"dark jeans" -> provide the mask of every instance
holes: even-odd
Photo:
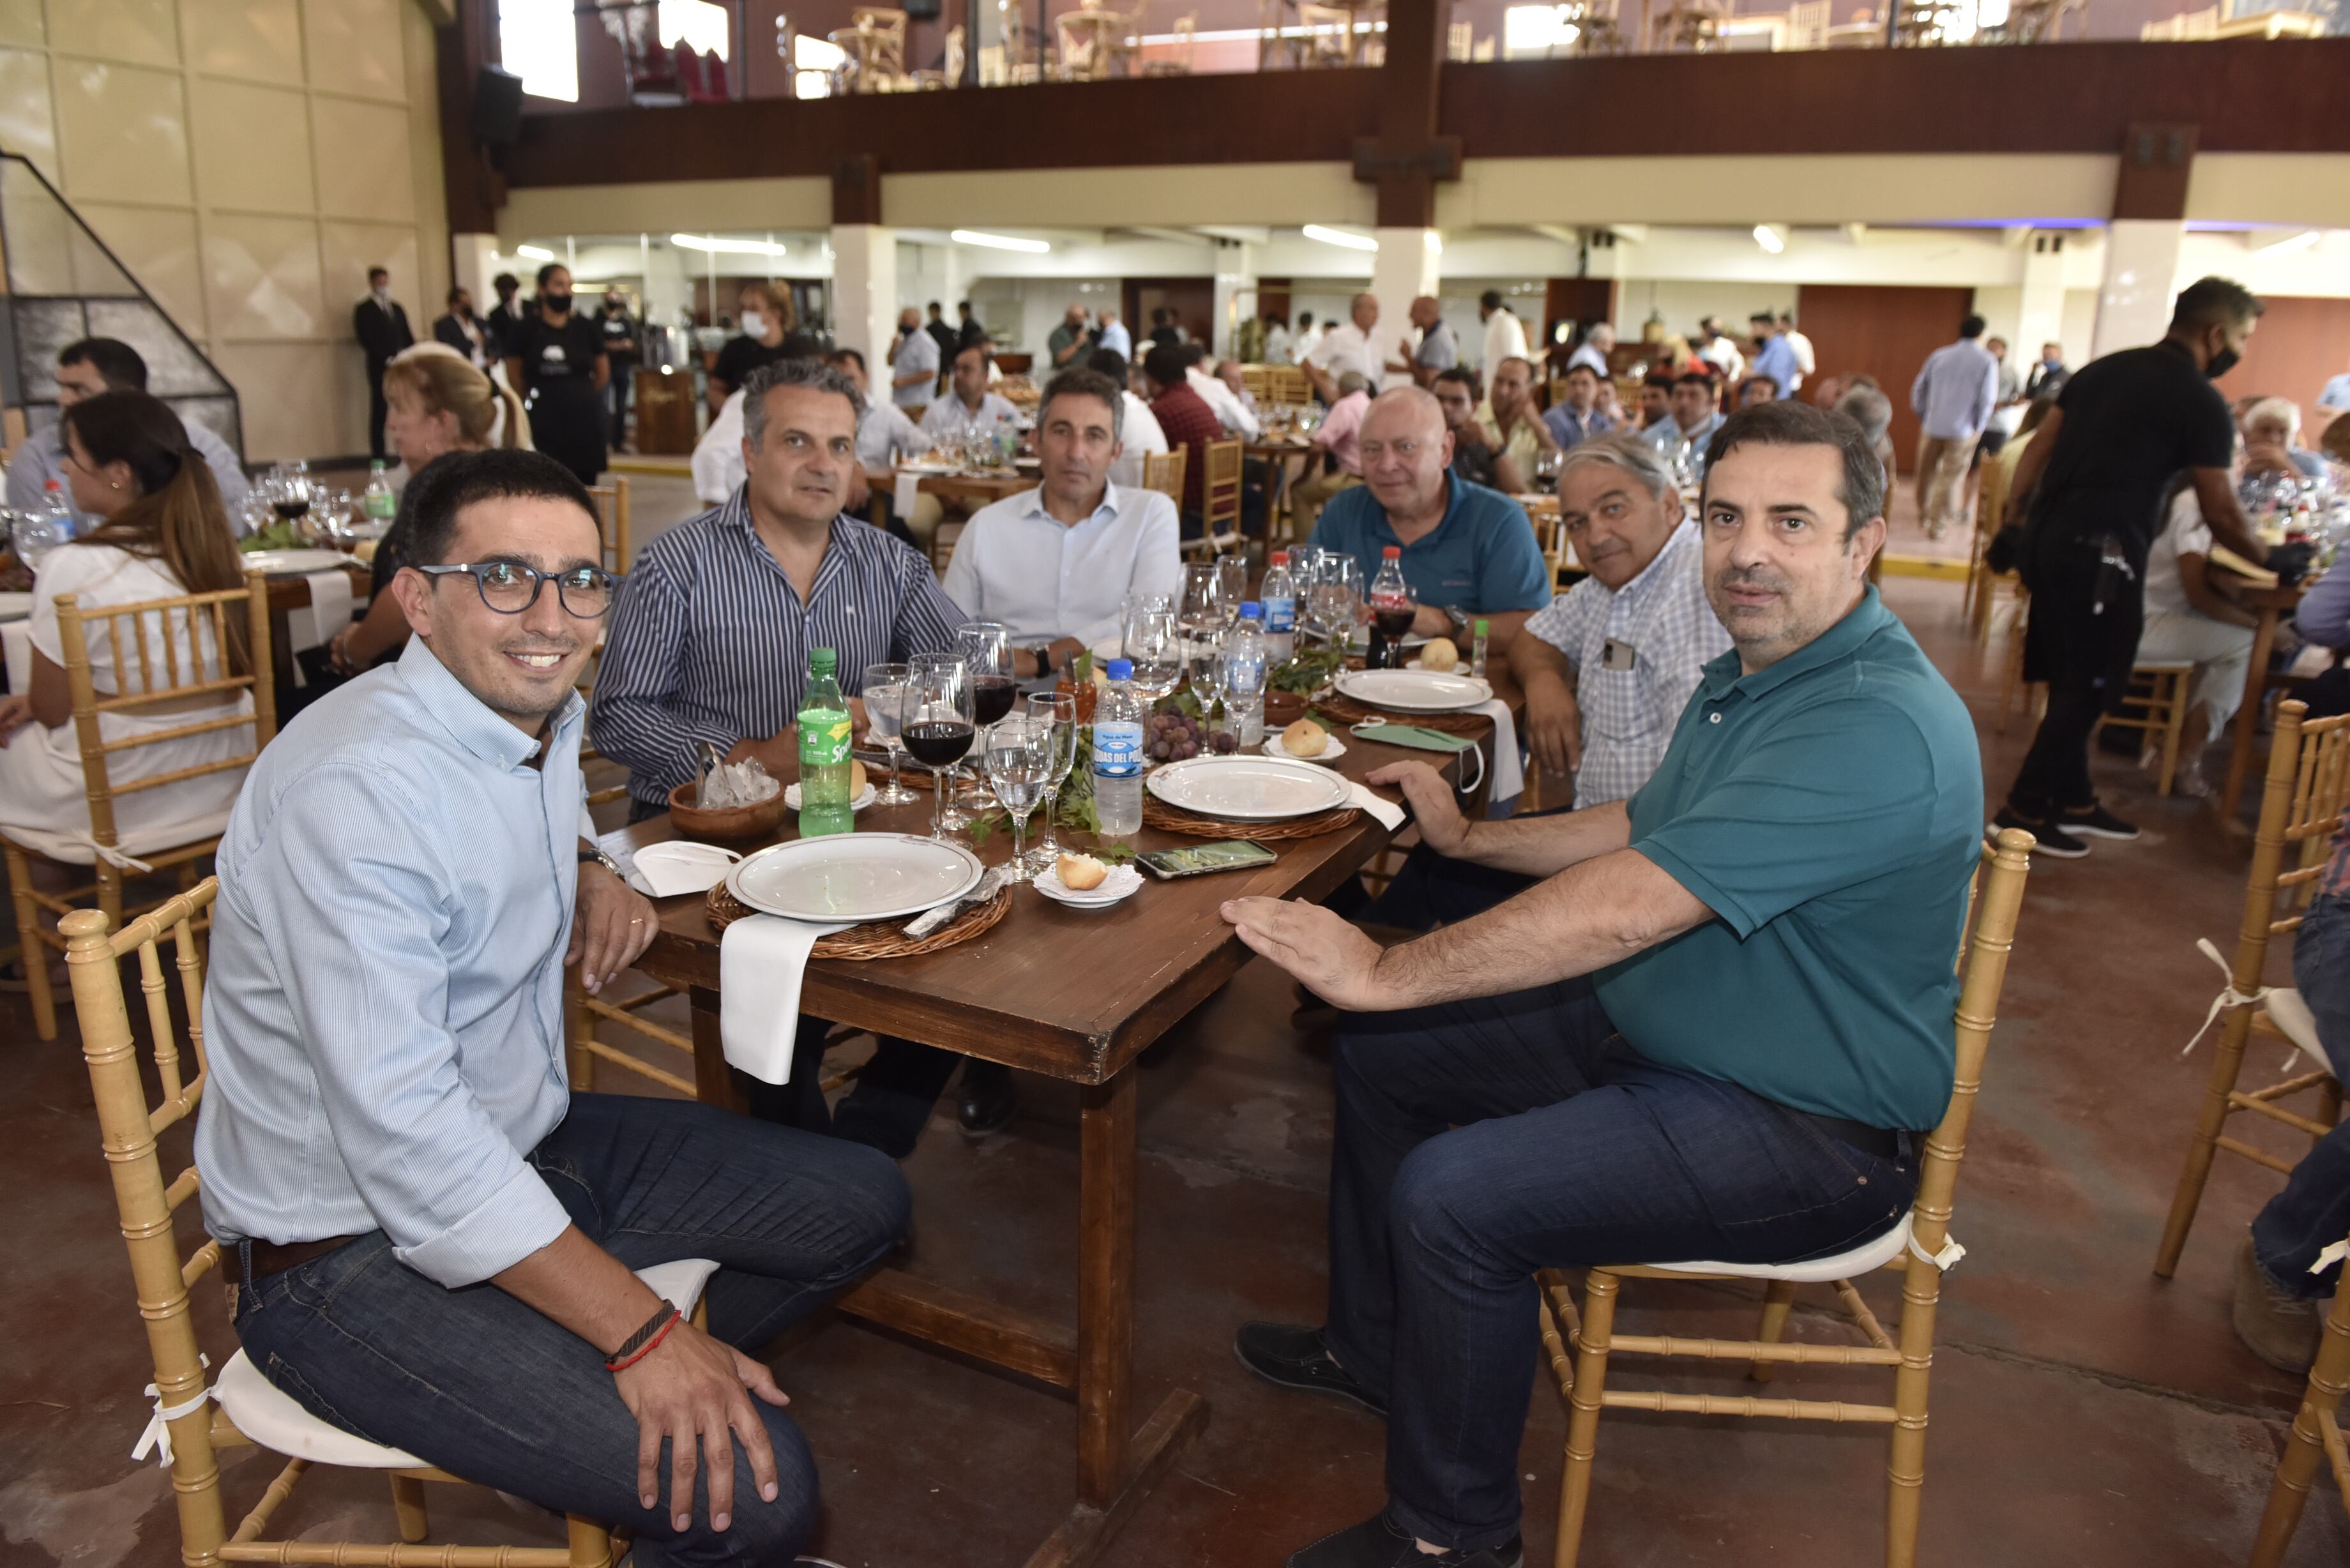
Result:
[[[2029,576],[2032,598],[2026,652],[2026,678],[2048,682],[2047,708],[2009,794],[2010,806],[2027,819],[2044,821],[2064,812],[2086,812],[2097,803],[2088,767],[2089,741],[2097,722],[2125,693],[2143,621],[2142,582],[2128,578],[2113,587],[2097,609],[2102,554],[2096,543],[2073,538],[2035,538]]]
[[[491,1282],[451,1291],[400,1263],[380,1231],[238,1291],[235,1325],[247,1354],[270,1380],[325,1421],[547,1508],[634,1530],[640,1565],[788,1563],[816,1522],[818,1480],[807,1444],[785,1412],[753,1400],[776,1453],[778,1500],[764,1502],[738,1444],[732,1527],[710,1531],[706,1474],[697,1476],[691,1529],[673,1531],[664,1451],[659,1507],[643,1509],[637,1488],[638,1426],[596,1348]],[[579,1095],[564,1121],[529,1157],[580,1231],[631,1269],[697,1256],[722,1263],[706,1292],[712,1334],[754,1353],[869,1269],[900,1241],[911,1203],[900,1173],[878,1153],[686,1104],[614,1096]]]
[[[1360,912],[1341,909],[1348,918],[1405,929],[1426,931],[1440,924],[1451,924],[1487,911],[1533,886],[1543,878],[1445,857],[1422,843],[1410,849],[1405,863],[1379,895],[1361,906]],[[1562,815],[1575,808],[1566,806],[1520,815],[1526,817]]]
[[[2350,1238],[2350,1122],[2344,1122],[2318,1142],[2295,1168],[2285,1188],[2262,1210],[2251,1226],[2255,1257],[2262,1272],[2278,1289],[2310,1300],[2331,1296],[2342,1273],[2338,1262],[2314,1274],[2309,1268],[2324,1248]],[[2350,1066],[2350,901],[2322,895],[2311,903],[2296,938],[2293,959],[2294,982],[2314,1014],[2320,1038],[2338,1073]]]
[[[1538,1353],[1536,1269],[1685,1260],[1768,1262],[1835,1253],[1884,1231],[1909,1207],[1916,1179],[1913,1140],[1904,1134],[1898,1163],[1857,1151],[1803,1116],[1727,1083],[1648,1062],[1617,1035],[1586,980],[1409,1012],[1342,1016],[1334,1064],[1337,1104],[1331,1203],[1329,1347],[1351,1373],[1389,1401],[1387,1473],[1391,1517],[1419,1538],[1463,1551],[1495,1546],[1518,1531],[1518,1454]]]

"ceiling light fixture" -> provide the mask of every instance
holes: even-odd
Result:
[[[680,247],[709,254],[735,254],[781,256],[786,254],[786,247],[779,243],[743,239],[726,239],[716,236],[679,233],[670,235],[671,242]]]
[[[555,260],[555,254],[552,250],[533,244],[524,244],[517,246],[515,254],[520,257],[542,262]]]
[[[1328,244],[1365,252],[1377,252],[1379,247],[1377,238],[1313,223],[1303,224],[1302,233],[1306,238]]]
[[[950,237],[955,243],[980,247],[1035,254],[1049,254],[1053,246],[1046,241],[996,234],[983,232],[957,229],[951,231]]]
[[[1767,253],[1773,254],[1782,254],[1785,248],[1785,237],[1783,230],[1772,224],[1756,224],[1752,232],[1755,243]]]

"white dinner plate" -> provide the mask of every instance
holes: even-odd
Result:
[[[1323,752],[1310,757],[1300,756],[1287,750],[1284,743],[1282,734],[1276,732],[1265,736],[1262,749],[1264,755],[1278,759],[1317,764],[1329,764],[1345,753],[1347,747],[1336,734],[1328,735]]]
[[[869,783],[850,803],[852,813],[861,811],[872,804],[878,796],[878,789]],[[799,784],[795,782],[785,787],[785,797],[786,807],[795,812],[801,810],[801,792]]]
[[[1358,701],[1390,710],[1415,712],[1440,712],[1463,711],[1492,699],[1492,689],[1485,680],[1464,675],[1410,670],[1350,670],[1337,677],[1336,687],[1340,692]]]
[[[1351,797],[1348,781],[1330,771],[1304,762],[1239,756],[1200,756],[1159,765],[1145,775],[1146,788],[1170,805],[1201,815],[1243,821],[1271,821],[1309,816],[1347,805]]]
[[[942,476],[954,474],[959,472],[958,466],[952,463],[932,461],[910,461],[899,463],[899,472],[926,476]]]
[[[1080,892],[1069,888],[1059,880],[1056,867],[1033,877],[1032,884],[1042,896],[1074,908],[1087,909],[1107,907],[1120,902],[1139,889],[1143,882],[1142,872],[1131,866],[1114,866],[1109,868],[1104,881],[1095,888]]]
[[[911,835],[854,833],[789,841],[757,851],[732,868],[726,880],[729,889],[744,906],[766,913],[810,921],[858,922],[909,917],[968,892],[981,878],[983,867],[977,857],[962,846]]]
[[[243,569],[258,570],[270,576],[306,575],[351,566],[352,558],[338,552],[316,548],[265,550],[243,555]]]

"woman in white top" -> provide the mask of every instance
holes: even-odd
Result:
[[[2196,666],[2190,683],[2190,707],[2182,730],[2183,757],[2173,784],[2180,793],[2199,797],[2209,792],[2199,765],[2203,753],[2220,735],[2241,701],[2254,635],[2255,618],[2211,586],[2209,556],[2214,542],[2193,489],[2183,483],[2174,487],[2164,530],[2149,551],[2145,586],[2143,626],[2137,658],[2140,662],[2190,661]]]
[[[72,717],[56,600],[70,595],[83,612],[91,681],[100,698],[151,690],[135,646],[118,649],[104,608],[244,586],[242,561],[211,470],[190,447],[183,425],[167,405],[142,392],[121,390],[83,400],[64,410],[65,467],[77,508],[100,518],[99,526],[45,556],[37,571],[29,631],[35,655],[28,691],[0,699],[0,834],[57,861],[88,866],[95,858],[78,736]],[[242,784],[244,770],[236,767],[114,797],[118,852],[132,857],[217,834]],[[165,643],[175,651],[181,684],[249,672],[248,618],[240,605],[224,616],[228,647],[217,646],[207,613],[192,639],[188,614],[148,611],[141,618],[154,687],[168,684]],[[221,760],[253,747],[250,729],[233,726],[109,754],[107,772],[114,786]],[[251,696],[240,691],[232,704],[211,693],[99,717],[100,736],[109,742],[252,710]]]

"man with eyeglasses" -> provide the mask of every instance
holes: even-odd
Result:
[[[579,681],[612,597],[590,496],[554,460],[525,451],[447,456],[413,482],[414,556],[390,585],[415,633],[400,659],[320,698],[254,765],[222,838],[205,1005],[211,1072],[195,1137],[205,1225],[221,1244],[239,1338],[262,1375],[323,1421],[541,1506],[631,1530],[643,1562],[791,1561],[818,1518],[816,1467],[768,1368],[747,1355],[822,1304],[899,1244],[910,1208],[900,1175],[874,1151],[681,1102],[570,1092],[565,1070],[564,968],[598,990],[648,945],[654,910],[595,857],[581,794]],[[630,1271],[697,1257],[715,1260],[704,1333]]]

